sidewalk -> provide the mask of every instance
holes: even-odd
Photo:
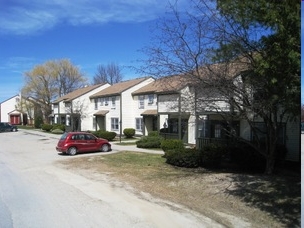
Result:
[[[141,148],[137,148],[136,145],[119,145],[118,146],[119,142],[110,142],[110,143],[112,146],[112,152],[128,151],[141,152],[155,154],[163,154],[165,153],[161,150],[145,149]],[[38,129],[18,129],[19,132],[23,132],[26,134],[30,134],[39,136],[46,137],[59,140],[59,139],[61,136],[61,134],[51,134]],[[129,140],[128,142],[130,142]]]

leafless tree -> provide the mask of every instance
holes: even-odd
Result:
[[[299,55],[299,42],[298,35],[299,23],[295,20],[287,22],[282,13],[278,16],[276,4],[265,4],[279,20],[264,23],[260,18],[251,20],[251,19],[258,16],[248,17],[243,21],[232,16],[235,14],[226,14],[219,10],[214,1],[202,0],[193,0],[187,9],[179,8],[178,3],[171,5],[169,16],[158,22],[152,44],[142,50],[148,58],[143,60],[144,64],[140,71],[146,74],[161,77],[168,75],[179,74],[189,78],[189,82],[193,81],[196,92],[196,99],[188,99],[194,100],[197,113],[216,112],[221,115],[230,123],[234,120],[246,120],[257,139],[256,143],[246,142],[256,149],[266,158],[267,162],[265,173],[269,174],[273,173],[275,161],[278,155],[276,149],[279,138],[279,131],[286,122],[294,119],[297,115],[295,111],[297,104],[293,99],[298,98],[299,84],[299,74],[296,60]],[[290,6],[283,3],[286,13],[295,12],[295,18],[299,16],[299,3]],[[293,34],[293,43],[275,34],[290,29],[287,34]],[[260,143],[261,129],[256,125],[256,121],[260,121],[264,124],[263,135],[266,139],[266,143]],[[279,65],[275,60],[281,61],[286,55],[290,57],[291,63],[283,70],[281,65],[288,62],[284,61]],[[271,16],[267,18],[263,20],[272,20]],[[255,15],[261,11],[254,11]],[[278,21],[283,24],[277,26]],[[286,30],[277,31],[282,28]],[[270,42],[275,42],[275,46]]]
[[[95,75],[93,79],[93,84],[97,84],[106,83],[112,84],[117,83],[122,81],[123,77],[122,73],[121,72],[121,68],[116,64],[112,62],[107,65],[104,65],[100,64],[97,69],[97,73]]]

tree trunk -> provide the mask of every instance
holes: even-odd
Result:
[[[265,173],[267,175],[272,175],[274,171],[275,163],[275,158],[271,156],[268,156],[266,160],[266,164]]]

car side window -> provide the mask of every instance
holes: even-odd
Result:
[[[81,134],[77,136],[79,137],[78,140],[85,140],[85,135]]]
[[[77,135],[72,135],[71,139],[73,140],[77,140]]]
[[[94,140],[94,137],[91,135],[84,135],[86,136],[86,140]]]

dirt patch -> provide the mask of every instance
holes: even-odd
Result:
[[[210,171],[202,168],[190,169],[176,168],[162,162],[151,160],[145,157],[141,161],[129,162],[121,153],[114,155],[74,158],[61,162],[60,166],[64,167],[92,179],[99,181],[111,181],[115,186],[126,188],[134,193],[146,198],[153,197],[183,205],[192,210],[207,216],[216,221],[228,227],[300,227],[300,200],[301,194],[300,177],[296,175],[268,176],[237,173],[231,173],[222,170]]]

